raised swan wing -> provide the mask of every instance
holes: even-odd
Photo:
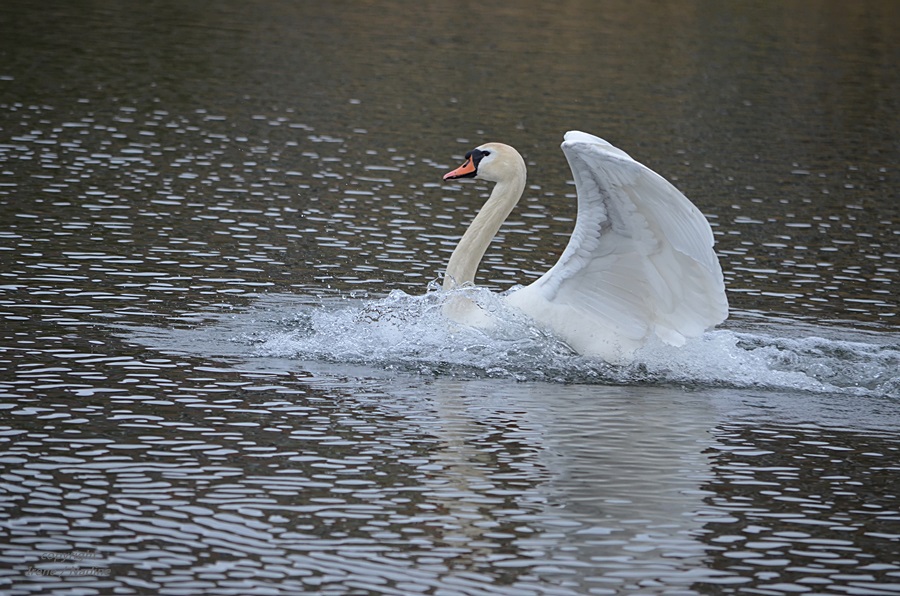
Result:
[[[539,279],[509,296],[509,302],[552,330],[578,352],[617,362],[630,358],[633,352],[654,335],[667,343],[678,346],[728,317],[728,307],[721,268],[713,249],[713,233],[704,215],[667,180],[604,140],[582,132],[567,132],[562,147],[574,176],[578,199],[577,221],[569,243],[557,263]]]

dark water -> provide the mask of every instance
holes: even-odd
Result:
[[[0,592],[6,594],[900,594],[900,363],[898,194],[900,147],[900,4],[871,2],[729,3],[648,2],[456,3],[69,2],[40,5],[14,1],[0,5]],[[733,309],[728,323],[679,351],[651,345],[631,367],[613,367],[579,358],[480,291],[476,297],[497,310],[504,325],[490,334],[445,326],[439,315],[442,296],[428,290],[487,188],[479,183],[443,185],[439,177],[469,149],[490,139],[511,143],[525,154],[530,176],[527,193],[487,254],[479,282],[496,292],[533,279],[555,262],[573,224],[573,191],[558,143],[569,128],[601,135],[675,182],[711,219]]]

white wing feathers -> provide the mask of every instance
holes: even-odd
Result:
[[[577,351],[615,362],[627,359],[654,334],[668,344],[679,345],[727,318],[728,308],[720,265],[714,252],[712,230],[702,213],[668,181],[600,138],[581,132],[568,132],[562,146],[574,176],[578,198],[578,214],[573,234],[558,262],[541,279],[509,296],[510,303],[552,329]]]

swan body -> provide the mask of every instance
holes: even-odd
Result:
[[[584,132],[568,131],[561,146],[571,168],[577,192],[577,219],[571,238],[556,264],[536,281],[507,295],[507,303],[524,313],[580,353],[618,364],[630,360],[636,350],[655,337],[670,345],[679,346],[728,318],[728,307],[722,272],[713,247],[713,233],[705,217],[683,194],[661,176],[602,139]],[[445,290],[474,283],[477,268],[491,240],[521,197],[526,181],[525,162],[515,148],[499,143],[487,143],[467,153],[465,164],[443,176],[445,180],[470,177],[496,182],[488,199],[458,243],[448,262],[444,283]],[[451,301],[447,312],[451,318],[471,324],[483,325],[487,316],[466,300]]]

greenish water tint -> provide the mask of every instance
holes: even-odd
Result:
[[[15,0],[0,6],[0,492],[0,588],[4,593],[237,594],[271,593],[646,594],[889,594],[900,587],[898,308],[898,212],[900,7],[890,3],[587,2],[429,5],[425,3],[73,2],[40,6]],[[497,293],[532,280],[552,265],[566,243],[574,218],[574,188],[558,143],[569,128],[600,134],[674,182],[710,218],[733,312],[726,324],[683,350],[649,349],[630,367],[612,367],[579,358],[480,292],[504,323],[493,335],[445,327],[436,315],[441,297],[428,291],[488,188],[480,183],[442,184],[440,176],[474,146],[493,139],[515,145],[529,162],[527,193],[487,253],[478,283]]]

